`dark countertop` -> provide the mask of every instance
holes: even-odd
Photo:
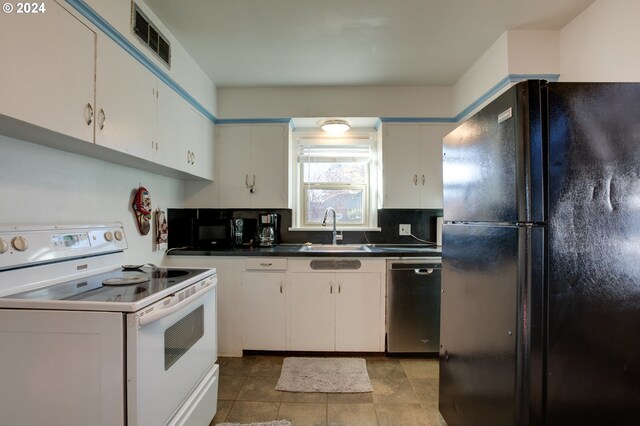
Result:
[[[271,256],[282,257],[387,257],[391,258],[406,257],[441,257],[441,248],[437,247],[421,245],[403,245],[381,244],[368,245],[371,251],[353,252],[311,252],[299,251],[303,244],[282,244],[277,246],[268,248],[262,247],[244,247],[232,248],[221,250],[196,250],[192,249],[176,250],[171,251],[166,255],[177,256],[261,256],[267,257]]]

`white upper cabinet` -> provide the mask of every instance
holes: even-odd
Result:
[[[451,131],[452,126],[447,124],[437,125],[416,125],[384,124],[383,129],[383,171],[384,193],[383,207],[388,208],[428,208],[439,209],[443,208],[442,189],[442,138]]]
[[[75,16],[57,2],[45,2],[46,12],[37,14],[6,14],[0,26],[0,55],[7,66],[0,67],[0,118],[6,125],[0,128],[0,132],[35,142],[151,171],[165,174],[214,180],[214,124],[111,39],[79,15]],[[114,19],[116,30],[130,35],[131,2],[94,0],[88,4],[107,20]],[[89,144],[77,144],[74,138],[110,149],[100,150]],[[158,88],[163,92],[162,99],[158,98]]]
[[[0,55],[3,64],[0,68],[0,114],[26,122],[66,135],[93,143],[94,133],[94,87],[96,34],[55,2],[48,1],[46,5],[46,12],[37,14],[4,14],[0,28]]]
[[[270,125],[219,125],[218,153],[219,207],[224,208],[288,208],[287,190],[287,178],[288,174],[287,151],[289,132],[288,124]]]
[[[152,156],[156,125],[156,93],[157,79],[124,50],[104,35],[99,35],[97,47],[96,94],[95,143],[122,152],[147,160],[152,160]]]
[[[181,170],[192,175],[210,180],[214,179],[214,126],[212,122],[203,116],[174,91],[162,82],[158,82],[157,129],[157,134],[153,157],[155,162],[172,168]]]

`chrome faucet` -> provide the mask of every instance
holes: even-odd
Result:
[[[333,222],[332,239],[332,243],[333,245],[337,245],[337,239],[336,218],[336,212],[334,208],[332,207],[328,207],[325,211],[322,226],[326,226],[327,217],[330,210],[333,214]]]

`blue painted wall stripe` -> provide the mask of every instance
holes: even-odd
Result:
[[[216,124],[257,124],[280,123],[292,123],[292,118],[250,118],[218,119],[193,97],[139,50],[127,39],[82,0],[65,0],[70,5],[130,54],[151,72],[212,122]],[[552,81],[558,81],[559,74],[510,74],[505,77],[454,117],[381,117],[375,127],[379,127],[381,123],[455,123],[460,121],[495,95],[509,84],[527,79],[542,79]]]
[[[382,123],[455,123],[459,122],[472,112],[494,96],[508,85],[520,81],[530,79],[541,79],[551,81],[557,81],[560,74],[511,74],[506,76],[462,111],[453,117],[380,117],[374,128],[378,129]],[[292,118],[238,118],[234,119],[218,119],[215,124],[252,124],[275,123],[284,123],[291,122]]]
[[[383,123],[448,123],[455,122],[455,118],[439,117],[380,117],[380,121]]]
[[[459,113],[453,118],[453,122],[459,122],[469,114],[494,96],[508,85],[520,81],[528,79],[539,79],[551,81],[557,81],[560,74],[509,74],[476,100]]]
[[[65,0],[70,5],[110,38],[120,46],[175,92],[213,123],[217,123],[217,118],[170,77],[152,61],[148,58],[127,39],[82,0]]]
[[[241,118],[237,119],[217,119],[216,124],[259,124],[282,123],[291,123],[292,119],[290,118]]]

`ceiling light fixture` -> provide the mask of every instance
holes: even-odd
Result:
[[[351,127],[347,121],[338,119],[333,119],[331,120],[327,120],[322,123],[320,127],[324,131],[330,134],[340,134],[350,130]]]

